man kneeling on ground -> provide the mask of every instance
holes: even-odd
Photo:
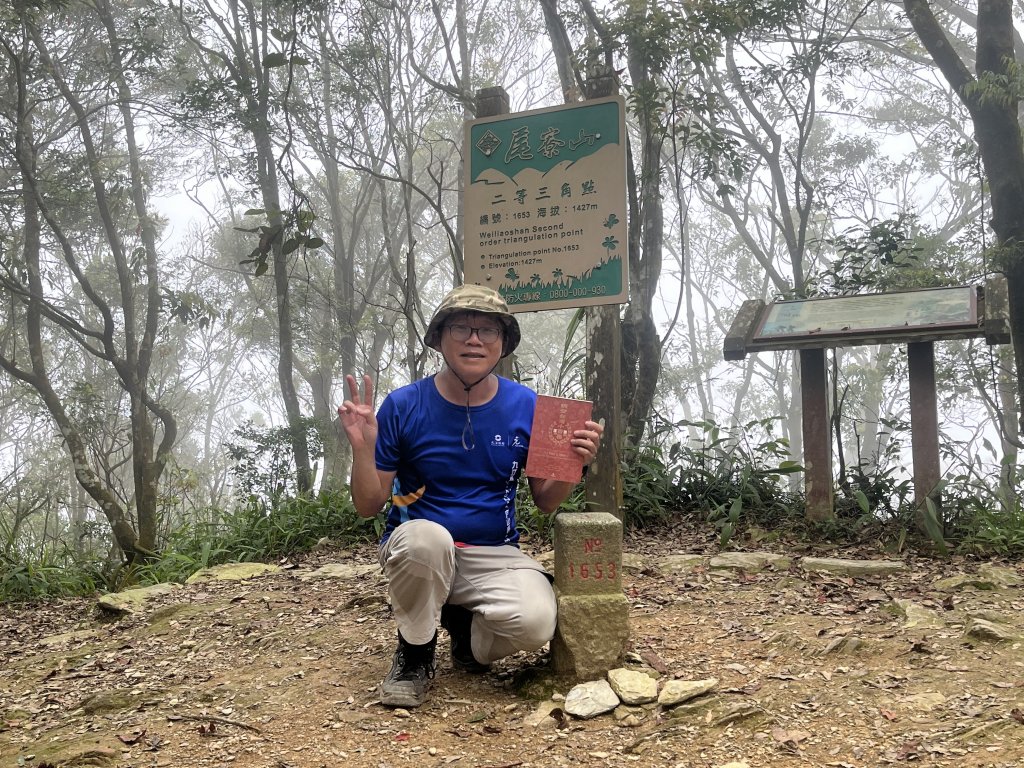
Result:
[[[521,338],[519,324],[497,292],[481,286],[463,285],[448,293],[434,314],[424,336],[425,345],[440,352],[444,362],[441,372],[391,392],[375,414],[371,378],[364,375],[362,393],[354,375],[346,376],[350,398],[337,410],[353,452],[351,495],[358,515],[372,518],[391,500],[379,552],[399,633],[392,668],[379,687],[382,705],[413,708],[424,703],[433,675],[438,622],[450,634],[453,665],[471,672],[486,672],[490,663],[514,652],[536,650],[552,639],[556,624],[556,602],[549,574],[518,548],[515,502],[518,480],[525,464],[536,397],[532,389],[492,373],[500,359],[514,351]],[[571,494],[573,483],[529,477],[530,494],[539,509],[550,514]],[[570,441],[587,466],[595,460],[603,428],[598,422],[586,421]]]

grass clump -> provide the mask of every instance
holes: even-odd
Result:
[[[939,555],[955,552],[972,557],[1024,557],[1024,485],[1018,472],[991,473],[978,464],[947,477],[937,492],[940,502],[916,509],[912,482],[903,476],[896,446],[888,469],[870,469],[860,464],[844,472],[835,486],[834,517],[823,521],[807,520],[799,464],[790,458],[787,441],[774,435],[775,420],[754,421],[729,430],[707,420],[652,424],[644,444],[624,450],[621,463],[624,523],[630,531],[654,535],[683,521],[713,533],[720,548],[769,540],[796,540],[802,544],[861,545],[897,554],[908,548]],[[183,581],[200,568],[238,561],[274,561],[309,551],[325,538],[339,546],[361,545],[378,540],[384,524],[383,514],[369,520],[358,517],[346,489],[306,497],[254,492],[230,510],[203,509],[188,513],[187,521],[168,521],[159,556],[129,569],[113,565],[93,549],[75,549],[58,536],[34,553],[21,546],[0,516],[0,602],[92,594],[140,584]],[[550,540],[554,516],[540,514],[532,502],[524,479],[517,499],[523,544],[545,546]],[[586,510],[584,485],[578,485],[560,509],[565,513]]]
[[[203,509],[196,514],[196,519],[170,526],[158,555],[146,562],[129,566],[105,561],[87,553],[79,553],[64,545],[54,545],[37,554],[23,552],[9,544],[0,554],[0,601],[21,601],[45,598],[89,595],[104,591],[116,591],[133,586],[169,582],[183,582],[196,571],[209,566],[240,561],[271,561],[309,551],[321,541],[327,539],[340,546],[363,544],[378,539],[383,525],[383,516],[367,519],[358,516],[346,491],[271,500],[264,496],[252,496],[232,510]]]
[[[325,539],[340,545],[363,544],[377,539],[382,531],[383,515],[368,519],[357,516],[347,491],[325,492],[312,497],[299,496],[270,503],[265,497],[253,496],[244,504],[214,520],[184,525],[171,533],[159,559],[134,569],[133,580],[140,583],[181,582],[197,570],[219,564],[247,561],[270,561],[306,552]]]

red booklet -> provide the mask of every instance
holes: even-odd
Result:
[[[559,480],[574,483],[579,482],[582,475],[583,458],[575,451],[570,443],[574,432],[585,427],[584,422],[592,418],[592,401],[544,395],[538,395],[532,425],[530,441],[525,470],[526,476]]]

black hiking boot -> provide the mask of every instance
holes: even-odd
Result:
[[[450,637],[452,664],[456,668],[474,674],[482,674],[489,671],[489,665],[478,662],[473,655],[471,643],[471,629],[473,614],[470,610],[458,605],[444,604],[441,611],[441,625],[448,633]]]
[[[381,704],[391,707],[413,708],[423,704],[434,676],[436,636],[424,645],[413,645],[406,642],[399,632],[398,646],[394,654],[392,668],[380,685],[379,691]]]

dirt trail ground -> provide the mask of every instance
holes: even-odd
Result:
[[[884,576],[855,576],[805,571],[798,551],[788,569],[745,570],[712,568],[707,560],[672,573],[670,555],[704,551],[704,543],[682,534],[658,541],[627,541],[625,588],[630,604],[633,664],[664,680],[718,678],[714,692],[670,711],[654,706],[635,711],[629,728],[611,712],[586,720],[535,714],[542,700],[568,693],[568,685],[547,679],[542,655],[514,657],[480,678],[453,671],[442,632],[437,674],[428,704],[413,712],[391,711],[376,703],[375,687],[389,665],[395,631],[369,549],[355,553],[324,551],[264,577],[193,584],[151,599],[134,613],[112,617],[98,610],[94,599],[0,608],[0,766],[255,766],[275,768],[334,766],[491,766],[631,765],[741,767],[926,765],[1024,767],[1024,568],[1000,563],[1001,583],[978,574],[983,563],[905,558],[906,571]],[[332,578],[310,578],[327,563],[347,566]],[[967,575],[956,582],[935,582],[956,574]]]

